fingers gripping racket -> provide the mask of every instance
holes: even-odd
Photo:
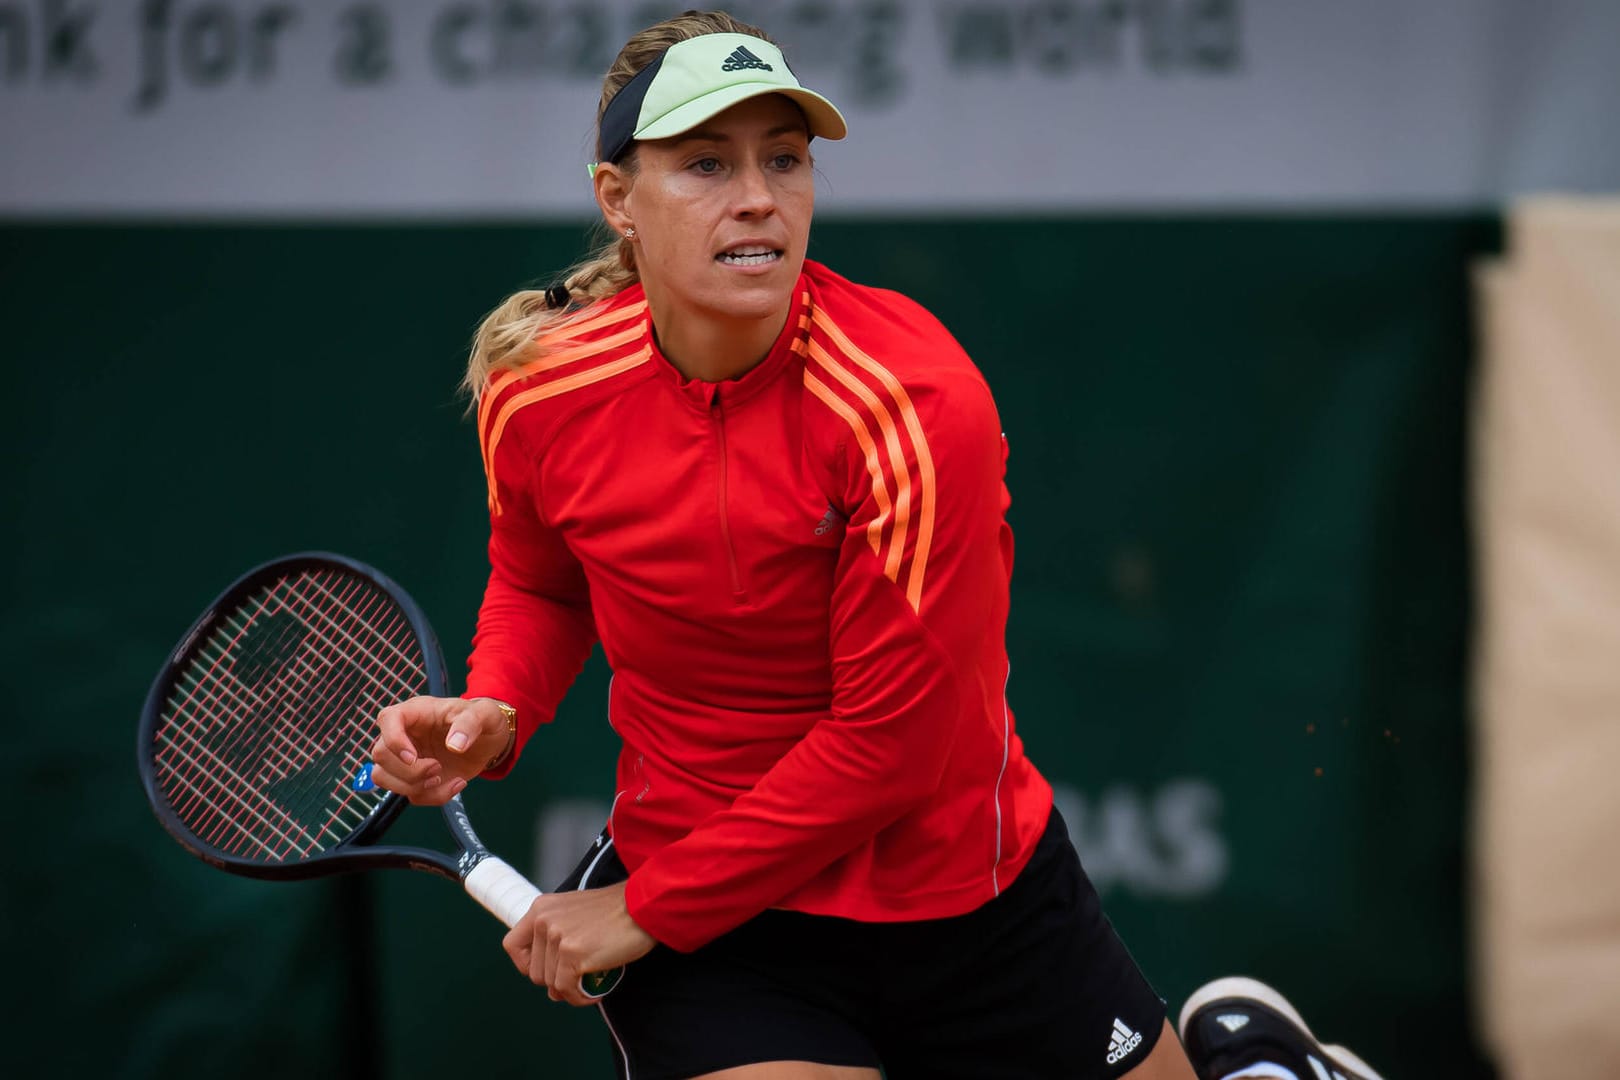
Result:
[[[160,822],[185,849],[212,866],[249,877],[299,879],[377,868],[416,869],[460,881],[472,896],[510,928],[524,915],[540,890],[479,842],[459,795],[443,805],[443,818],[457,849],[454,853],[379,843],[408,801],[385,790],[357,791],[351,781],[369,758],[376,736],[375,717],[383,707],[416,695],[445,696],[448,682],[440,648],[425,615],[402,588],[372,568],[335,554],[307,553],[271,561],[248,572],[225,590],[193,625],[158,674],[143,708],[136,753],[145,792]],[[584,993],[601,998],[617,984],[622,968],[584,977]]]

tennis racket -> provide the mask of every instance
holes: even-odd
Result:
[[[189,853],[224,871],[258,878],[302,879],[377,868],[415,869],[462,882],[469,894],[510,928],[518,922],[541,891],[479,841],[459,795],[443,805],[443,818],[457,849],[454,853],[379,843],[409,801],[384,789],[356,790],[355,779],[376,740],[375,718],[381,709],[415,695],[446,696],[448,681],[440,647],[423,612],[401,587],[374,569],[342,556],[312,551],[275,560],[246,572],[212,603],[182,639],[154,681],[141,714],[137,754],[144,790],[160,823]],[[623,969],[584,976],[581,989],[591,997],[602,997],[616,985]]]

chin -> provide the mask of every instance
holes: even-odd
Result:
[[[742,287],[733,286],[717,290],[705,298],[702,306],[725,318],[741,320],[759,320],[781,315],[791,304],[795,280],[779,284],[755,284]]]

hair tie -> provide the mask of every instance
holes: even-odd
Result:
[[[553,309],[561,309],[567,307],[569,300],[569,292],[566,286],[560,282],[552,285],[545,290],[545,297],[548,308]]]

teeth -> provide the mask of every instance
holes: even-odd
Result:
[[[730,265],[747,266],[762,265],[774,261],[779,257],[777,252],[771,249],[760,247],[746,247],[722,253],[719,258]]]

